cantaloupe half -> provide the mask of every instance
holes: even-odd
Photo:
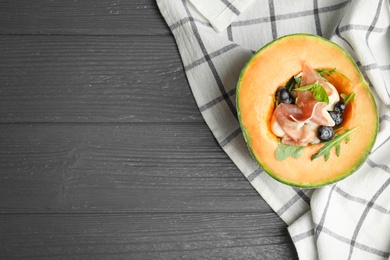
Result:
[[[288,185],[307,188],[317,187],[332,183],[342,179],[356,171],[365,161],[370,153],[375,141],[378,129],[378,114],[375,101],[368,85],[351,56],[338,45],[318,36],[306,34],[292,34],[277,39],[266,45],[254,54],[242,70],[237,86],[236,104],[240,123],[245,140],[253,157],[270,176]],[[281,161],[277,160],[275,154],[278,144],[278,139],[271,130],[271,120],[275,107],[274,96],[278,87],[284,86],[291,77],[301,72],[304,61],[309,63],[314,69],[330,69],[335,68],[347,77],[334,73],[327,78],[337,89],[339,93],[350,94],[355,93],[354,101],[348,104],[344,116],[343,129],[352,129],[359,126],[357,130],[351,133],[349,142],[342,141],[340,147],[340,153],[338,157],[333,148],[327,161],[322,157],[312,160],[311,157],[319,151],[323,144],[311,145],[305,147],[301,156],[297,159],[290,157]]]

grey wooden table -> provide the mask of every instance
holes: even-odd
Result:
[[[0,6],[0,259],[32,258],[69,259],[267,259],[297,259],[294,247],[284,224],[256,192],[218,145],[202,118],[193,99],[173,37],[152,0],[125,1],[119,0],[29,1],[1,0]]]

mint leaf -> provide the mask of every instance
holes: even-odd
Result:
[[[284,160],[290,156],[296,159],[300,157],[303,151],[304,146],[295,146],[287,145],[280,143],[279,143],[278,147],[276,150],[276,159],[280,161]]]
[[[317,82],[303,87],[296,88],[295,91],[306,91],[308,90],[313,91],[313,95],[316,100],[320,102],[324,102],[327,104],[329,104],[329,98],[325,90],[321,85]]]
[[[329,104],[329,98],[324,88],[320,85],[318,85],[313,91],[313,95],[316,100],[320,102],[326,102],[324,103]]]
[[[327,161],[330,155],[330,152],[333,147],[336,147],[336,155],[339,156],[340,154],[340,146],[341,142],[345,139],[348,143],[350,135],[350,134],[355,131],[359,128],[359,126],[352,129],[348,130],[342,134],[336,134],[334,138],[331,140],[327,142],[325,142],[323,147],[315,154],[311,157],[311,161],[322,156],[324,156],[325,161]]]

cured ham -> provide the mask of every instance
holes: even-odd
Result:
[[[291,138],[290,136],[286,134],[282,139],[282,143],[287,145],[300,146],[305,146],[309,144],[316,144],[320,142],[319,138],[317,137],[316,132],[318,125],[310,123],[307,123],[302,126],[301,130],[301,134],[300,138],[296,139]]]
[[[325,116],[329,113],[324,113],[324,110],[327,106],[327,104],[323,102],[319,102],[314,98],[313,93],[312,91],[299,91],[297,95],[296,104],[296,106],[302,110],[302,117],[300,118],[296,118],[296,120],[303,121],[305,121],[315,123],[319,125],[327,125],[333,123],[328,121],[330,117]]]
[[[291,116],[297,117],[300,118],[302,114],[302,111],[296,105],[281,103],[275,110],[273,115],[279,125],[283,130],[285,134],[286,135],[290,137],[294,140],[297,140],[301,138],[301,129],[305,123],[297,121],[293,120]]]
[[[325,80],[318,75],[318,74],[308,63],[304,62],[303,61],[302,73],[301,82],[301,86],[305,86],[316,83],[317,82],[324,88],[328,96],[331,95],[333,90],[332,89]]]
[[[321,126],[334,126],[335,122],[330,115],[327,110],[332,110],[335,102],[339,101],[339,94],[332,84],[330,84],[323,79],[310,65],[304,62],[302,71],[299,75],[301,78],[300,87],[304,87],[316,83],[320,84],[325,90],[328,96],[330,103],[320,102],[315,98],[312,90],[305,90],[293,91],[292,95],[295,97],[295,104],[280,103],[274,111],[271,124],[271,128],[275,135],[282,138],[282,144],[301,146],[305,146],[309,144],[315,144],[320,142],[320,140],[317,136],[317,129]]]
[[[324,125],[328,125],[328,121],[323,115],[321,109],[325,108],[326,104],[322,102],[316,102],[310,116],[306,118],[306,116],[302,109],[298,105],[286,104],[282,103],[275,109],[274,114],[275,119],[285,134],[282,139],[282,143],[290,145],[294,145],[305,146],[311,144],[318,143],[319,141],[316,134],[316,130],[319,125],[318,122],[324,123]]]

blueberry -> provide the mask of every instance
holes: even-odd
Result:
[[[279,102],[280,103],[293,104],[293,98],[288,90],[284,87],[279,87],[276,92],[276,97]]]
[[[341,112],[335,111],[330,111],[329,113],[331,117],[335,123],[336,126],[342,125],[341,124],[343,121],[343,116]]]
[[[317,131],[317,137],[322,141],[327,141],[331,140],[334,136],[334,131],[332,127],[328,126],[320,126]]]
[[[344,112],[345,108],[346,110],[346,105],[343,101],[339,101],[335,103],[334,107],[334,111],[337,112],[342,112],[340,113]]]

